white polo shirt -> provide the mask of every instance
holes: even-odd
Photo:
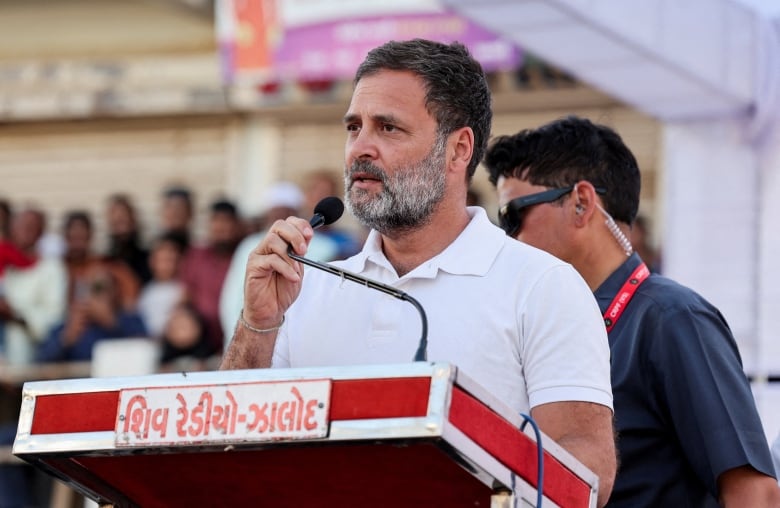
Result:
[[[447,249],[400,279],[382,252],[380,235],[372,230],[362,252],[352,258],[331,264],[405,291],[422,304],[428,318],[428,361],[450,362],[518,412],[527,412],[534,406],[555,401],[588,401],[612,407],[609,348],[605,327],[593,294],[578,273],[568,264],[540,250],[512,239],[490,222],[483,208],[471,207],[469,225]],[[412,362],[422,332],[419,312],[410,303],[307,266],[300,295],[287,312],[285,324],[280,331],[273,357],[273,367],[328,366]]]

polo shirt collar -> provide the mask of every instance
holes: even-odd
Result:
[[[418,267],[404,277],[425,278],[434,278],[439,270],[456,275],[464,275],[485,276],[507,239],[505,232],[490,222],[484,209],[480,207],[468,207],[468,212],[471,220],[455,241],[443,251]],[[366,269],[369,262],[394,272],[392,266],[385,256],[381,248],[381,235],[373,229],[369,234],[361,252],[345,262],[345,268],[359,273]]]

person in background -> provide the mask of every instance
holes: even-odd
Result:
[[[268,229],[264,229],[256,233],[249,235],[240,243],[233,256],[220,295],[219,311],[225,339],[224,347],[227,347],[233,335],[234,327],[242,309],[245,268],[251,252],[265,235]],[[261,199],[263,222],[269,226],[278,220],[283,220],[291,216],[300,215],[305,202],[304,195],[298,186],[291,182],[282,181],[273,184],[264,192]],[[335,259],[338,255],[338,245],[334,240],[325,235],[316,234],[312,239],[306,256],[318,262],[326,262]]]
[[[68,273],[68,301],[69,305],[82,299],[88,292],[89,281],[87,279],[88,272],[98,265],[110,271],[116,284],[119,300],[123,308],[127,310],[135,310],[140,290],[140,282],[127,264],[122,261],[106,259],[93,253],[92,249],[93,231],[92,219],[87,211],[74,210],[66,213],[62,229],[65,243],[65,252],[63,257]]]
[[[123,310],[120,300],[117,285],[112,273],[105,265],[94,264],[86,269],[81,280],[85,285],[85,292],[80,294],[70,303],[66,320],[53,328],[38,350],[37,360],[41,362],[68,361],[85,361],[91,359],[94,345],[99,341],[111,339],[146,337],[147,331],[140,316],[136,313]]]
[[[31,343],[23,338],[21,342],[25,349],[24,360],[20,360],[19,348],[12,345],[7,360],[5,348],[5,326],[21,325],[26,333],[26,319],[23,312],[17,312],[6,300],[3,280],[6,273],[24,273],[20,269],[33,268],[38,261],[37,242],[33,242],[33,247],[25,249],[15,243],[12,234],[12,223],[14,219],[11,206],[8,201],[0,199],[0,370],[8,362],[15,364],[26,363]],[[0,463],[0,508],[21,508],[34,505],[35,498],[32,478],[34,474],[29,465],[9,463]],[[13,445],[18,423],[13,414],[8,414],[14,403],[15,394],[12,390],[9,394],[0,394],[3,404],[0,408],[0,446],[9,448]],[[17,334],[16,343],[21,338]]]
[[[151,337],[160,340],[174,308],[186,299],[186,289],[179,277],[180,266],[183,254],[184,248],[178,235],[168,233],[159,237],[154,241],[149,258],[149,263],[153,279],[142,287],[138,302],[138,311],[142,318]]]
[[[243,235],[242,224],[236,207],[232,202],[225,200],[217,200],[211,204],[207,240],[206,245],[189,247],[182,261],[180,275],[185,287],[187,298],[205,321],[207,334],[215,351],[221,351],[223,347],[223,335],[219,313],[219,301],[224,281],[234,253]]]
[[[126,263],[136,276],[142,285],[148,282],[152,278],[148,262],[148,251],[141,246],[141,233],[138,223],[136,212],[130,197],[125,194],[113,194],[108,198],[106,212],[109,241],[107,259]]]
[[[204,370],[208,359],[216,353],[206,334],[205,323],[194,307],[188,303],[183,302],[176,305],[171,311],[170,317],[164,328],[161,340],[162,347],[161,360],[161,371],[182,370],[179,366],[184,367],[188,370]]]
[[[28,364],[33,361],[36,347],[44,338],[49,329],[62,318],[66,308],[67,274],[61,260],[55,257],[49,258],[40,257],[37,249],[38,243],[46,228],[46,218],[42,211],[33,207],[22,209],[12,216],[10,234],[11,243],[27,257],[36,260],[33,265],[24,269],[8,269],[3,277],[4,295],[0,297],[0,326],[4,326],[5,350],[5,360],[12,364],[21,365]]]
[[[4,200],[0,200],[0,297],[3,293],[2,286],[2,277],[8,267],[24,268],[32,266],[35,263],[37,256],[26,253],[19,248],[12,242],[10,237],[11,227],[10,228],[12,214],[10,204]]]
[[[545,434],[592,470],[599,477],[599,506],[608,498],[616,469],[607,337],[595,301],[581,277],[570,266],[548,254],[511,239],[490,222],[483,208],[466,206],[467,190],[487,144],[492,118],[490,90],[483,69],[463,45],[420,40],[389,42],[370,51],[356,73],[352,98],[344,118],[346,202],[349,210],[371,231],[360,254],[331,264],[410,293],[426,309],[429,325],[427,360],[450,362],[517,413],[529,413]],[[355,365],[412,361],[419,346],[420,319],[414,306],[358,284],[343,282],[326,272],[308,269],[288,256],[288,248],[303,256],[315,234],[307,218],[293,217],[275,222],[250,255],[245,274],[243,311],[221,365],[224,369]],[[487,304],[485,294],[501,295]]]
[[[194,201],[192,193],[189,189],[183,186],[171,186],[164,190],[162,198],[162,203],[160,219],[161,232],[176,235],[181,244],[184,245],[185,251],[189,248],[192,238],[192,226],[194,219]]]
[[[10,239],[10,222],[11,212],[10,205],[5,201],[0,200],[0,310],[0,315],[8,314],[11,318],[10,310],[6,308],[7,304],[4,300],[4,293],[3,278],[7,269],[20,268],[27,268],[33,265],[37,261],[36,257],[29,255],[17,247]],[[0,361],[3,360],[5,347],[5,327],[0,324]]]
[[[609,507],[780,507],[780,496],[766,439],[733,335],[720,312],[696,292],[650,271],[628,239],[630,227],[637,214],[640,194],[640,174],[636,159],[614,130],[578,117],[567,117],[533,129],[495,139],[484,159],[491,183],[497,186],[500,224],[508,236],[546,251],[575,266],[594,293],[604,318],[612,353],[612,382],[620,464]]]

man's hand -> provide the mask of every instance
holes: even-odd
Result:
[[[89,322],[93,322],[106,329],[115,329],[118,319],[118,311],[115,304],[112,299],[114,297],[110,294],[100,294],[96,295],[89,295],[85,308]]]
[[[277,333],[275,328],[280,325],[286,311],[295,300],[300,292],[303,274],[303,266],[286,254],[291,246],[296,254],[304,255],[314,232],[306,219],[291,217],[283,221],[276,221],[250,255],[247,264],[244,287],[244,295],[243,318],[251,328],[273,331],[259,333],[239,324],[236,328],[233,339],[223,358],[220,369],[257,368],[270,367]]]
[[[77,302],[69,307],[66,322],[61,335],[61,342],[63,346],[67,348],[76,344],[86,329],[88,321],[88,311],[85,302]]]

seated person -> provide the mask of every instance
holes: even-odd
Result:
[[[7,268],[26,268],[31,266],[35,263],[36,258],[27,254],[8,239],[4,231],[4,224],[0,222],[0,358],[4,357],[4,335],[5,327],[4,322],[12,317],[12,312],[4,298],[3,276]],[[0,202],[0,208],[2,208],[2,202]]]
[[[130,310],[135,309],[140,289],[140,281],[125,262],[113,259],[105,259],[95,254],[92,249],[93,237],[93,225],[90,213],[83,211],[75,210],[67,213],[63,225],[63,233],[65,244],[64,260],[67,268],[69,281],[68,296],[69,304],[82,299],[84,295],[88,293],[88,283],[86,274],[96,267],[103,267],[110,272],[115,284],[118,299],[124,309]]]
[[[149,257],[152,279],[142,288],[137,307],[151,337],[158,340],[162,337],[166,325],[176,305],[183,301],[186,296],[184,284],[178,276],[184,246],[176,235],[164,234],[154,242]]]
[[[214,349],[206,334],[204,321],[191,304],[187,303],[180,303],[173,308],[169,319],[165,327],[162,337],[162,345],[161,370],[167,371],[186,362],[188,368],[195,370],[204,370],[206,360],[215,353]]]
[[[31,207],[22,210],[12,216],[8,240],[30,259],[36,259],[35,263],[27,268],[9,269],[3,273],[3,293],[0,297],[0,327],[4,327],[4,360],[15,365],[26,365],[33,361],[36,349],[53,326],[62,320],[66,310],[67,273],[61,261],[56,258],[40,256],[38,247],[46,229],[46,216],[41,210]]]
[[[91,360],[93,345],[101,340],[130,337],[146,337],[147,332],[142,320],[137,313],[124,310],[120,304],[115,281],[107,268],[96,264],[83,275],[87,290],[86,294],[71,303],[65,321],[54,328],[42,344],[38,352],[38,361],[46,362],[59,361],[76,361]]]

